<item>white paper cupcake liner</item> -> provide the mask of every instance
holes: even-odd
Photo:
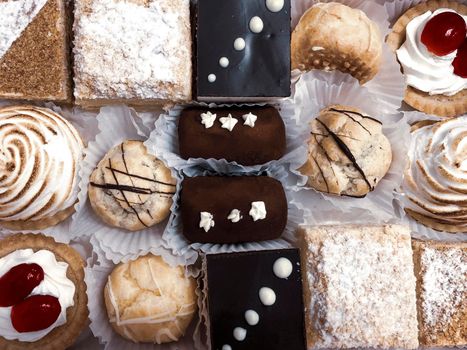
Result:
[[[177,106],[170,110],[168,114],[162,115],[156,122],[154,130],[145,144],[148,149],[171,168],[182,170],[191,167],[201,167],[222,173],[237,172],[257,172],[264,171],[273,164],[286,164],[302,153],[297,150],[301,146],[297,141],[303,132],[303,128],[293,119],[294,108],[289,104],[273,104],[273,106],[278,109],[284,122],[286,131],[286,152],[284,156],[278,160],[274,160],[264,164],[252,166],[244,166],[235,162],[230,162],[224,159],[214,159],[192,158],[186,160],[180,157],[179,153],[178,132],[178,123],[181,112],[185,106]],[[229,106],[256,106],[251,104],[235,105],[219,105],[216,107]],[[196,105],[207,106],[213,108],[217,106],[214,104],[207,104],[199,103]]]
[[[380,101],[376,94],[371,93],[368,89],[359,85],[358,81],[350,76],[340,72],[332,72],[312,71],[302,75],[295,88],[295,94],[291,98],[291,103],[295,104],[297,110],[295,114],[300,125],[307,129],[306,137],[301,140],[302,144],[307,144],[309,137],[309,124],[319,113],[321,109],[333,104],[339,104],[357,107],[383,123],[383,132],[391,143],[393,156],[391,167],[385,177],[379,182],[374,191],[369,193],[365,198],[340,197],[322,193],[306,187],[307,177],[302,175],[297,169],[304,163],[292,163],[290,169],[296,175],[295,184],[292,189],[297,192],[292,198],[305,213],[305,224],[315,224],[341,222],[349,223],[370,221],[391,222],[394,218],[394,210],[393,203],[394,197],[393,190],[400,187],[403,172],[407,162],[407,151],[410,139],[410,129],[402,113],[389,114],[380,109]]]
[[[62,108],[52,103],[38,104],[38,103],[32,105],[42,106],[51,109],[61,116],[71,122],[78,131],[82,138],[84,143],[87,144],[94,139],[97,133],[97,122],[95,118],[95,113],[86,112],[78,108]],[[42,233],[53,238],[58,242],[67,243],[77,236],[72,232],[72,215],[65,220],[57,225],[41,230],[10,230],[3,227],[0,231],[0,236],[4,236],[20,232],[36,234]],[[0,106],[15,105],[20,105],[26,103],[0,101]],[[78,200],[74,207],[75,211],[79,211],[84,205],[84,201]],[[84,165],[84,161],[79,165],[78,174],[79,182],[80,180],[81,172]],[[78,199],[80,198],[78,193]]]
[[[385,38],[390,31],[388,15],[384,6],[376,1],[366,0],[341,0],[336,2],[338,2],[346,5],[350,7],[359,9],[366,13],[369,18],[378,24],[382,35],[383,47],[383,57],[380,69],[374,78],[364,85],[371,91],[381,99],[380,108],[385,110],[390,113],[395,110],[400,108],[405,94],[405,80],[395,56],[385,42]],[[332,2],[332,0],[295,0],[291,2],[292,29],[295,27],[299,20],[306,10],[316,3],[321,2]]]
[[[411,218],[404,210],[405,204],[407,200],[404,194],[401,190],[395,192],[395,207],[397,216],[405,223],[409,225],[412,231],[412,235],[416,238],[446,241],[467,241],[467,233],[451,233],[438,231],[426,226]],[[410,125],[419,121],[428,120],[438,121],[443,120],[443,118],[427,115],[421,112],[415,111],[404,112],[405,117]]]
[[[79,185],[80,189],[79,196],[79,201],[85,204],[73,215],[72,232],[76,237],[80,236],[93,235],[92,242],[102,250],[106,258],[115,262],[125,261],[134,258],[140,254],[150,252],[164,245],[162,234],[171,218],[167,219],[163,222],[146,229],[135,232],[131,232],[118,228],[109,226],[95,214],[88,200],[88,188],[89,178],[98,163],[111,148],[127,139],[146,140],[151,130],[157,115],[153,113],[136,114],[134,110],[124,106],[103,107],[97,117],[99,132],[94,141],[89,143],[84,161],[84,165],[80,173],[81,177]],[[172,171],[173,176],[178,180],[178,172]],[[177,197],[173,196],[175,202]]]
[[[281,181],[284,187],[286,193],[288,204],[288,220],[284,232],[280,238],[273,240],[258,242],[252,242],[237,244],[189,243],[183,235],[182,231],[182,222],[180,216],[175,216],[170,225],[164,233],[163,237],[167,244],[172,250],[173,254],[181,256],[185,258],[185,263],[188,264],[192,262],[194,253],[199,251],[205,254],[215,253],[238,252],[256,250],[277,249],[290,247],[295,240],[295,233],[297,228],[302,222],[303,215],[296,205],[292,201],[288,187],[290,177],[285,167],[278,165],[271,166],[265,171],[260,173],[254,172],[244,173],[246,172],[233,172],[222,173],[210,171],[196,167],[189,167],[183,170],[183,174],[187,177],[213,175],[223,175],[236,176],[249,175],[247,176],[267,175]],[[175,210],[178,210],[179,203],[177,202]],[[215,164],[211,168],[216,168]]]
[[[85,281],[87,285],[88,304],[90,324],[90,328],[94,336],[98,338],[100,344],[102,344],[104,349],[113,350],[192,350],[197,348],[194,346],[193,335],[194,329],[198,320],[195,316],[184,337],[177,342],[162,344],[134,343],[123,338],[116,333],[112,328],[108,318],[104,300],[104,289],[108,277],[116,265],[102,257],[100,258],[101,264],[85,268]],[[181,263],[180,259],[176,257],[172,257],[169,250],[160,249],[159,253],[168,264],[175,266]]]

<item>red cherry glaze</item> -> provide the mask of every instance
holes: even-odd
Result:
[[[465,39],[462,45],[458,49],[456,56],[452,64],[454,67],[454,74],[455,74],[463,78],[467,78],[467,39]]]
[[[25,299],[37,285],[39,285],[44,278],[44,270],[37,264],[33,263],[31,264],[21,264],[14,267],[0,278],[0,307],[6,307],[15,305]]]
[[[429,20],[426,24],[421,35],[421,41],[427,48],[432,53],[439,56],[444,56],[458,49],[465,39],[466,33],[466,24],[462,16],[453,12],[442,12]]]
[[[55,297],[47,295],[35,295],[28,298],[12,307],[11,314],[11,318],[12,324],[16,331],[21,332],[19,333],[38,331],[45,329],[52,325],[57,319],[61,311],[61,307],[58,299]]]

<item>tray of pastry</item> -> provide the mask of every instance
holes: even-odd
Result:
[[[398,349],[463,348],[467,346],[467,6],[466,0],[143,0],[0,0],[0,349],[213,350]]]

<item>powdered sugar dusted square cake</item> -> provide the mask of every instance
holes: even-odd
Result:
[[[420,343],[425,346],[467,346],[467,242],[450,243],[429,241],[425,242],[419,241],[413,241],[416,277],[417,276],[418,307],[420,327]]]
[[[159,104],[191,100],[191,40],[189,0],[77,0],[75,4],[74,45],[75,98],[78,105],[92,107],[104,104],[125,102],[132,105]]]
[[[47,100],[59,102],[71,102],[71,75],[69,62],[68,27],[65,0],[0,0],[0,98],[7,99]]]
[[[418,347],[418,337],[415,288],[416,284],[413,267],[410,231],[406,226],[387,225],[385,226],[338,226],[304,227],[300,229],[302,267],[304,288],[305,308],[305,317],[308,347],[321,348],[400,348],[413,349]]]

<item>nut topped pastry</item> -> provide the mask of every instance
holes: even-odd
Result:
[[[71,102],[72,95],[71,86],[71,75],[68,36],[68,25],[67,0],[27,0],[23,1],[3,0],[0,3],[0,98],[9,99],[48,100],[62,102]]]
[[[428,241],[413,241],[415,269],[417,280],[419,324],[421,345],[428,346],[467,346],[467,242],[451,242],[453,243]]]
[[[91,175],[88,191],[90,202],[95,212],[108,224],[116,227],[120,227],[131,231],[135,231],[150,227],[165,220],[169,214],[173,196],[176,188],[176,183],[169,170],[159,159],[148,153],[142,141],[127,140],[111,149],[99,163]]]
[[[30,106],[14,106],[0,108],[0,226],[12,229],[40,229],[55,225],[64,220],[74,212],[73,207],[77,200],[78,188],[78,170],[83,157],[84,146],[80,136],[77,131],[68,121],[49,109]]]
[[[292,69],[309,70],[313,69],[336,70],[351,74],[362,84],[372,79],[378,73],[382,59],[382,37],[378,25],[369,19],[365,13],[361,11],[336,2],[316,3],[304,13],[292,34]]]
[[[164,104],[191,100],[191,42],[189,0],[150,0],[146,1],[134,0],[77,0],[75,4],[74,45],[74,75],[76,104],[88,107],[93,107],[110,103],[127,103],[133,105]]]
[[[304,287],[306,332],[308,348],[337,348],[341,349],[384,348],[393,348],[414,349],[418,347],[418,335],[416,305],[416,284],[413,268],[410,230],[406,226],[394,225],[376,226],[378,225],[358,226],[330,226],[304,227],[299,229]]]
[[[104,298],[110,323],[115,331],[121,336],[136,343],[154,343],[158,344],[176,341],[182,337],[192,320],[197,310],[195,289],[197,284],[193,278],[185,276],[185,271],[183,266],[170,267],[160,256],[150,254],[129,262],[118,265],[109,276],[104,291]]]
[[[402,190],[405,194],[404,201],[405,211],[416,220],[425,225],[435,229],[454,233],[467,231],[467,116],[437,122],[419,122],[412,127],[412,138],[409,151],[409,165],[405,172]]]
[[[387,39],[388,44],[395,52],[405,75],[407,87],[404,99],[410,106],[425,113],[445,117],[450,117],[467,113],[467,40],[466,36],[467,14],[467,6],[462,4],[458,1],[438,0],[430,0],[419,4],[406,11],[397,21]]]
[[[316,119],[311,122],[311,134],[308,146],[308,160],[299,170],[303,175],[308,176],[307,185],[319,191],[331,194],[358,197],[363,197],[369,192],[373,190],[388,171],[392,160],[392,154],[390,142],[382,132],[382,126],[381,122],[367,115],[362,111],[354,107],[338,105],[333,105],[322,110]]]

